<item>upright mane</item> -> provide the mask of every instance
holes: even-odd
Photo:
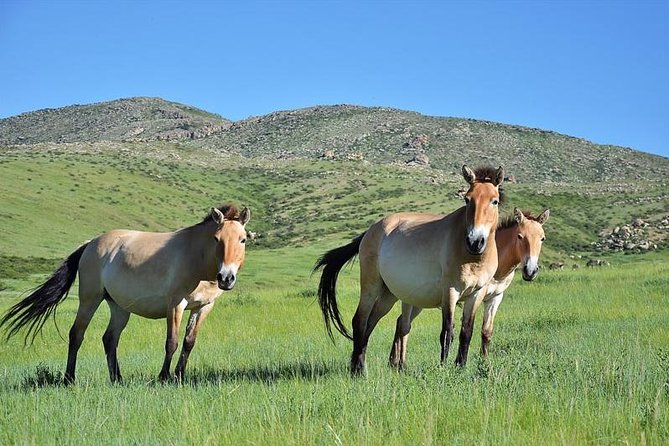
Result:
[[[518,224],[513,214],[505,217],[500,220],[498,224],[497,229],[506,229],[514,227]],[[529,220],[537,221],[536,217],[534,217],[531,211],[527,210],[522,210],[523,216]]]
[[[481,166],[473,170],[476,178],[476,182],[483,183],[493,183],[493,179],[497,176],[498,169],[494,167],[490,166]],[[504,189],[501,184],[498,189],[499,193],[499,204],[501,205],[505,204],[506,196]]]
[[[238,208],[234,204],[230,203],[226,203],[221,205],[217,208],[224,216],[226,220],[235,220],[239,221],[240,216],[240,212]],[[211,213],[207,213],[203,218],[198,224],[199,225],[204,224],[211,219]]]

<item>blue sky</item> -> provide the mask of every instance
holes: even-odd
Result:
[[[284,1],[134,2],[1,0],[0,9],[0,118],[36,109],[94,102],[133,96],[155,96],[200,107],[234,120],[275,111],[325,104],[351,104],[395,107],[431,115],[477,118],[552,130],[602,143],[620,145],[669,156],[669,1],[474,1],[460,2],[438,1]]]

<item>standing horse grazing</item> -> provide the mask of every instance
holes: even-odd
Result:
[[[488,346],[493,334],[493,324],[496,313],[503,298],[504,292],[512,282],[517,268],[522,265],[522,278],[527,281],[532,281],[538,273],[538,261],[545,235],[542,226],[548,220],[550,213],[548,209],[544,210],[538,217],[534,217],[528,212],[522,212],[516,207],[512,216],[501,221],[497,229],[495,237],[498,255],[498,265],[497,270],[485,289],[482,335],[481,355],[486,357],[488,353]],[[421,312],[421,308],[406,304],[402,304],[402,314],[398,317],[393,345],[390,355],[390,366],[402,369],[406,361],[406,353],[408,337],[413,319]]]
[[[0,326],[8,324],[8,338],[27,326],[26,341],[31,334],[33,339],[42,328],[46,320],[66,297],[79,271],[79,309],[69,334],[68,358],[64,379],[65,383],[74,383],[77,354],[90,321],[102,301],[107,300],[111,315],[103,340],[111,382],[122,380],[117,359],[117,347],[121,333],[127,324],[131,313],[152,319],[167,318],[167,332],[164,363],[159,378],[164,381],[170,377],[170,363],[178,345],[178,332],[184,310],[191,310],[181,355],[175,372],[177,377],[182,378],[190,352],[193,347],[199,329],[221,291],[232,289],[245,258],[246,224],[250,218],[248,207],[239,212],[233,205],[225,205],[220,208],[212,208],[210,215],[197,224],[174,232],[155,233],[126,230],[113,230],[105,233],[81,246],[64,261],[48,280],[27,297],[9,309],[0,322]]]
[[[462,174],[470,186],[465,196],[465,205],[449,215],[410,213],[393,214],[379,221],[347,245],[326,252],[318,261],[314,270],[323,268],[318,291],[320,304],[328,333],[332,337],[332,322],[341,334],[354,342],[350,371],[354,375],[364,372],[365,354],[370,335],[378,322],[399,299],[405,304],[421,308],[442,308],[441,361],[445,362],[453,337],[453,315],[457,301],[464,301],[464,313],[456,364],[465,365],[473,329],[474,315],[483,298],[482,290],[497,270],[497,254],[495,236],[498,220],[498,207],[501,197],[500,186],[503,180],[503,169],[483,168],[472,170],[463,165]],[[349,334],[342,322],[336,299],[336,283],[339,270],[357,254],[360,259],[360,301],[352,321],[353,335]]]

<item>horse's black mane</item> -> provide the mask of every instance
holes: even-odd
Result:
[[[239,220],[240,216],[240,212],[238,208],[234,204],[230,203],[226,203],[216,208],[221,212],[222,212],[226,220]],[[211,219],[211,211],[203,217],[202,221],[198,223],[198,225],[203,224],[207,222]]]
[[[492,183],[493,179],[497,177],[498,168],[490,166],[481,166],[473,170],[476,178],[476,182],[485,183]],[[501,184],[498,189],[499,193],[499,204],[501,205],[505,204],[506,196],[504,189]]]
[[[497,229],[505,229],[513,227],[518,224],[513,213],[501,219],[498,223]],[[536,221],[536,217],[532,215],[532,212],[527,210],[522,210],[523,215],[529,220]]]

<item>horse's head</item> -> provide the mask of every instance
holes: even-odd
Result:
[[[496,228],[498,220],[498,206],[501,200],[500,186],[503,182],[504,174],[502,166],[497,169],[489,168],[480,168],[473,171],[464,164],[461,173],[470,186],[465,196],[466,213],[465,245],[469,254],[478,255],[483,253],[486,247],[491,230]]]
[[[524,280],[531,281],[537,276],[539,269],[538,261],[543,243],[545,239],[545,234],[542,226],[548,220],[550,213],[549,209],[544,210],[537,218],[526,216],[520,209],[514,208],[514,218],[518,225],[518,231],[516,243],[518,251],[522,260],[522,276]]]
[[[216,248],[217,273],[216,278],[218,287],[223,290],[231,290],[235,285],[237,273],[243,264],[245,256],[246,238],[245,224],[250,220],[250,209],[244,208],[237,219],[226,218],[223,212],[216,208],[212,208],[211,213],[211,217],[217,225],[217,227],[214,237]]]

